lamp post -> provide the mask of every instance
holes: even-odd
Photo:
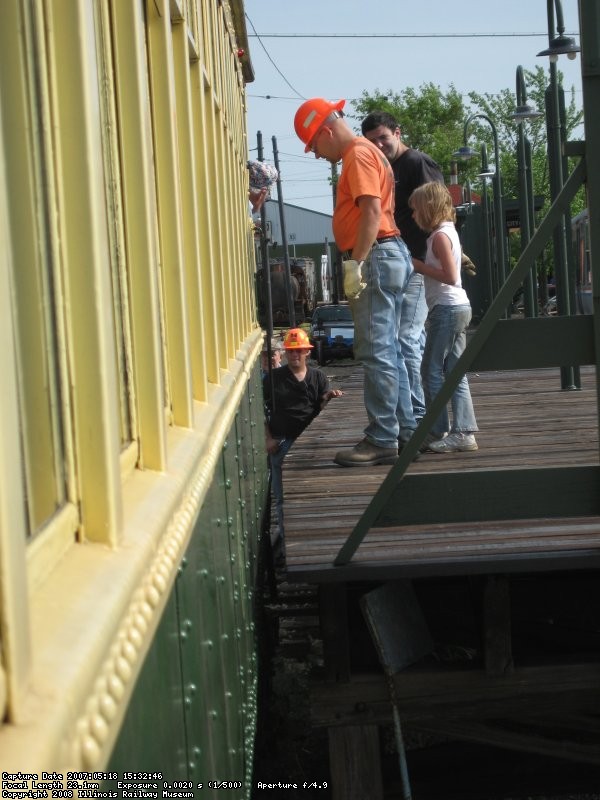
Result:
[[[464,124],[463,139],[465,144],[453,156],[465,161],[477,154],[467,144],[469,126],[474,119],[482,119],[488,123],[491,128],[494,146],[495,172],[493,176],[494,220],[494,225],[496,260],[496,272],[499,284],[503,284],[507,276],[505,238],[505,224],[503,208],[501,174],[497,128],[491,118],[481,112],[468,117]]]
[[[492,298],[497,291],[498,287],[493,280],[492,259],[491,247],[489,198],[487,188],[487,178],[492,175],[489,170],[486,143],[481,143],[481,173],[478,175],[483,179],[484,189],[482,196],[482,212],[485,231],[484,243],[485,249],[485,262],[487,266],[487,272],[486,276],[490,294]]]
[[[574,59],[579,49],[574,40],[564,34],[565,29],[562,8],[560,0],[547,0],[548,48],[538,53],[537,56],[548,56],[550,81],[545,93],[550,189],[552,202],[558,196],[564,183],[560,110],[564,105],[564,93],[558,82],[557,65],[558,56],[565,53],[570,59]],[[555,230],[553,238],[555,269],[557,314],[570,315],[570,294],[566,229],[567,221],[564,216]],[[579,370],[573,367],[561,367],[561,389],[580,389]],[[556,9],[556,16],[556,36],[554,12]]]
[[[531,145],[525,134],[524,127],[524,121],[542,117],[542,113],[527,104],[526,86],[522,67],[518,65],[516,75],[516,110],[511,116],[518,124],[517,152],[519,187],[519,203],[521,242],[521,253],[530,240],[534,223],[534,204],[531,163]],[[537,272],[534,264],[530,273],[524,282],[524,310],[526,316],[537,316]]]

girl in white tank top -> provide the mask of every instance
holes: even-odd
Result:
[[[448,188],[439,182],[431,182],[422,185],[413,192],[409,201],[416,223],[424,230],[429,232],[425,262],[413,258],[414,270],[424,275],[425,291],[429,313],[427,323],[427,338],[422,363],[422,377],[427,408],[441,388],[447,374],[451,371],[466,346],[466,331],[472,315],[469,299],[461,283],[461,246],[455,227],[455,211]],[[446,407],[430,430],[423,449],[439,453],[478,450],[474,434],[478,429],[466,374],[461,379],[451,399],[452,424]]]

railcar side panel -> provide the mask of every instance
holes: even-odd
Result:
[[[263,335],[256,318],[252,224],[249,216],[245,84],[252,79],[242,0],[5,0],[0,35],[0,311],[3,347],[0,433],[0,770],[12,773],[134,771],[162,772],[167,780],[237,779],[237,797],[249,797],[256,709],[256,667],[253,606],[260,536],[268,491],[259,360]]]

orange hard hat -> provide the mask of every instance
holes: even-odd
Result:
[[[313,347],[306,332],[300,328],[293,328],[288,331],[284,339],[283,346],[285,350],[306,349],[312,349]]]
[[[322,98],[313,98],[304,102],[297,111],[295,116],[294,123],[296,134],[305,144],[305,152],[309,152],[311,142],[321,126],[332,112],[337,111],[341,111],[345,104],[345,100],[340,100],[336,102],[331,102]]]

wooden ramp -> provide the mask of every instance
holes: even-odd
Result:
[[[333,561],[391,467],[341,468],[332,462],[337,449],[352,446],[361,438],[366,419],[362,397],[362,375],[359,367],[343,385],[344,397],[334,400],[297,441],[284,462],[286,557],[288,579],[319,583],[449,574],[575,569],[600,566],[600,475],[595,370],[589,366],[582,370],[582,390],[562,390],[558,368],[469,374],[479,428],[477,452],[442,455],[427,453],[411,464],[378,519],[348,564],[335,567]]]

